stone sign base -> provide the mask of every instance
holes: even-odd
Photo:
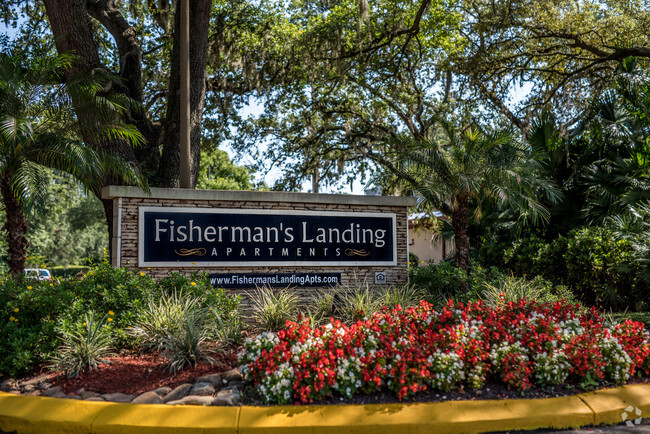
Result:
[[[415,204],[414,198],[273,192],[199,190],[173,189],[152,189],[149,194],[136,187],[109,186],[102,189],[102,198],[113,200],[114,212],[111,261],[113,265],[142,270],[156,278],[164,277],[173,271],[188,275],[198,271],[214,276],[214,285],[223,287],[234,293],[243,294],[263,285],[279,287],[288,282],[304,301],[336,284],[351,289],[364,284],[398,285],[408,283],[407,209]],[[241,257],[226,264],[209,263],[198,257],[195,261],[180,256],[177,263],[166,262],[162,265],[145,261],[143,257],[141,209],[169,209],[173,211],[178,208],[175,215],[182,215],[188,209],[206,213],[210,210],[228,210],[242,216],[273,214],[295,216],[308,215],[312,218],[320,216],[348,216],[352,219],[365,215],[394,217],[393,250],[389,259],[374,260],[372,265],[363,265],[364,255],[371,254],[357,246],[346,245],[339,238],[326,240],[342,244],[321,244],[315,236],[301,235],[314,249],[337,248],[357,258],[351,265],[343,262],[310,261],[306,264],[295,258],[287,263],[275,262],[262,265]],[[218,226],[202,232],[206,239],[215,243],[199,248],[175,248],[178,254],[190,255],[194,252],[217,251],[241,248],[236,239],[226,246],[217,242]],[[157,242],[162,238],[169,241],[173,220],[160,218],[155,221],[157,231],[150,238]],[[352,227],[359,239],[363,233],[362,224],[354,223]],[[173,241],[188,238],[187,228],[176,237]],[[237,227],[239,238],[252,235]],[[300,238],[298,226],[295,232],[286,234]],[[308,251],[299,246],[299,253],[306,255]],[[342,231],[335,230],[334,235],[339,237]],[[198,238],[200,229],[193,233]],[[149,246],[150,251],[159,247]],[[368,239],[374,234],[368,231]]]

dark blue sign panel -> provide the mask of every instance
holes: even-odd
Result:
[[[335,286],[341,283],[341,273],[225,273],[221,274],[209,274],[210,282],[214,287],[231,289],[242,288],[249,288],[257,286],[276,287],[320,287]]]
[[[183,267],[273,265],[319,265],[323,266],[396,265],[396,246],[395,213],[317,212],[311,211],[219,209],[156,207],[141,207],[139,218],[139,266],[176,266]]]

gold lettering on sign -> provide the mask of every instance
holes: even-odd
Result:
[[[191,256],[189,255],[203,256],[207,253],[205,248],[183,249],[185,248],[179,250],[181,251],[174,250],[175,253],[180,256]]]
[[[371,253],[365,250],[350,249],[350,248],[345,250],[345,255],[348,256],[369,256],[370,254]]]

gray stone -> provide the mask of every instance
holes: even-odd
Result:
[[[17,383],[15,379],[9,378],[0,383],[0,391],[4,392],[8,392],[12,390],[17,390]]]
[[[216,406],[231,406],[238,405],[240,401],[241,397],[238,391],[231,389],[227,390],[221,390],[213,400],[211,405]]]
[[[37,388],[39,390],[43,390],[41,391],[52,388],[53,385],[51,383],[47,382],[44,382],[39,384],[38,383]]]
[[[34,391],[27,392],[22,395],[29,396],[41,396],[42,392],[38,390],[34,390]]]
[[[213,397],[209,396],[198,396],[188,395],[181,399],[167,402],[167,404],[172,405],[200,405],[207,406],[212,405]]]
[[[99,396],[91,396],[82,400],[87,401],[92,401],[101,402],[105,402],[105,400]]]
[[[100,395],[100,393],[91,391],[85,391],[85,390],[81,393],[76,393],[80,395],[82,399],[86,399],[92,397],[99,397]]]
[[[58,386],[57,387],[53,387],[42,391],[42,396],[51,397],[60,393],[62,393],[62,388]]]
[[[162,404],[163,401],[160,395],[153,391],[149,391],[141,394],[135,398],[131,401],[132,403],[147,404]]]
[[[235,368],[221,374],[222,379],[228,382],[235,381],[241,381],[243,380],[240,369],[239,368]]]
[[[65,399],[69,399],[80,400],[81,398],[81,396],[80,395],[72,394],[73,395],[69,395],[62,397]]]
[[[172,390],[171,387],[165,386],[163,387],[158,388],[152,391],[156,393],[160,396],[163,397],[164,397],[169,394]]]
[[[51,374],[43,374],[25,381],[22,381],[20,384],[21,387],[31,385],[35,387],[39,384],[49,379],[50,375]]]
[[[36,390],[36,386],[33,384],[29,384],[25,385],[21,385],[21,386],[20,390],[24,393],[27,393],[32,392]]]
[[[236,387],[241,388],[243,387],[244,383],[243,381],[232,381],[228,383],[227,387],[224,387],[224,389]]]
[[[166,403],[173,401],[178,400],[188,395],[188,393],[192,387],[192,384],[187,383],[177,387],[170,392],[164,397],[163,402]]]
[[[188,394],[188,395],[205,396],[212,396],[215,392],[215,388],[211,383],[207,382],[200,382],[194,384]]]
[[[203,382],[207,382],[212,384],[215,388],[217,391],[220,387],[221,389],[222,382],[222,378],[220,374],[216,373],[216,374],[205,375],[205,376],[200,377],[195,381],[198,383]]]
[[[126,395],[122,393],[111,393],[109,394],[105,394],[99,395],[106,401],[120,403],[128,403],[132,401],[134,397],[133,395]]]

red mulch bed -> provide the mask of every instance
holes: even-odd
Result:
[[[227,352],[220,352],[214,355],[215,362],[213,365],[203,362],[194,367],[188,367],[175,373],[170,373],[166,367],[166,360],[161,356],[156,354],[138,355],[125,355],[106,358],[107,363],[101,364],[98,370],[84,372],[74,378],[53,374],[49,381],[56,386],[60,386],[66,394],[74,394],[78,389],[83,388],[87,391],[92,391],[100,393],[114,393],[118,392],[130,395],[135,395],[164,386],[175,387],[185,383],[192,382],[197,378],[204,375],[223,372],[237,366],[237,353],[235,349]]]

